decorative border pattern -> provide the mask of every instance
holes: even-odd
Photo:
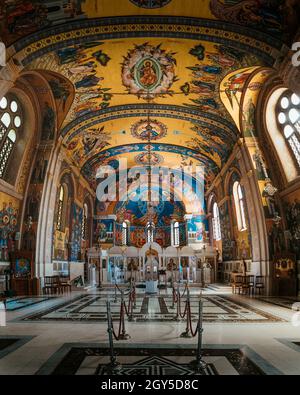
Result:
[[[270,375],[282,375],[282,372],[272,365],[249,347],[243,344],[228,344],[224,345],[218,344],[205,344],[203,348],[204,356],[215,355],[219,352],[228,358],[229,361],[239,374],[249,374],[249,363],[258,370],[261,374]],[[63,362],[74,349],[80,350],[88,352],[91,349],[99,349],[99,348],[107,350],[107,344],[101,343],[64,343],[58,351],[53,354],[48,360],[35,374],[38,375],[51,375]],[[189,344],[146,344],[118,344],[117,350],[119,354],[131,354],[136,349],[149,349],[149,353],[159,349],[161,353],[170,349],[175,350],[182,355],[194,355],[195,351],[195,345]],[[238,352],[242,358],[242,360],[236,356]],[[74,369],[74,365],[73,363],[68,366]],[[246,362],[248,363],[239,365],[242,361]],[[82,363],[82,358],[79,358],[79,363]],[[68,374],[73,374],[70,370]],[[74,356],[71,361],[74,362]]]
[[[250,52],[259,57],[268,65],[272,65],[279,54],[280,49],[282,45],[281,41],[264,33],[259,33],[260,40],[257,39],[258,34],[256,30],[224,22],[203,19],[155,16],[139,17],[126,16],[124,17],[89,19],[72,23],[65,24],[41,31],[39,31],[15,43],[14,48],[16,52],[22,51],[18,60],[22,62],[24,66],[28,64],[36,58],[41,56],[49,52],[77,43],[93,40],[105,40],[121,38],[154,37],[172,37],[205,41],[209,41],[230,46],[246,52]]]
[[[61,134],[64,137],[68,136],[66,144],[78,134],[88,128],[94,125],[116,119],[130,117],[137,117],[150,115],[150,117],[162,117],[178,119],[189,121],[209,128],[213,130],[213,128],[228,132],[228,136],[234,144],[239,134],[239,132],[235,125],[227,120],[218,116],[206,112],[206,113],[186,107],[175,105],[159,105],[137,104],[126,105],[114,106],[107,109],[103,109],[96,112],[91,113],[72,121],[62,129]],[[205,122],[201,119],[201,118],[205,118]]]
[[[148,0],[143,2],[143,4],[141,4],[142,2],[138,0],[131,0],[129,1],[139,8],[150,9],[154,9],[161,8],[165,6],[171,2],[173,0]]]

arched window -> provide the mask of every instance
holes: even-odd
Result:
[[[88,208],[86,202],[83,207],[83,214],[82,221],[81,236],[82,240],[87,240],[88,236],[87,231],[88,211]]]
[[[213,230],[213,238],[218,241],[219,240],[221,240],[221,231],[220,224],[219,211],[217,203],[215,202],[213,205],[213,216],[212,220]]]
[[[4,96],[0,101],[0,178],[3,178],[7,165],[10,156],[17,140],[18,133],[22,125],[22,116],[21,107],[17,100],[10,96],[8,97]]]
[[[233,192],[235,207],[237,220],[238,230],[243,231],[247,229],[246,221],[245,216],[245,209],[243,192],[240,184],[237,180],[233,185]]]
[[[147,237],[147,243],[150,243],[154,242],[154,234],[155,226],[153,222],[148,222],[146,227]]]
[[[277,114],[277,118],[280,125],[285,138],[287,140],[299,167],[300,167],[300,97],[294,93],[289,91],[285,91],[281,96],[278,103]]]
[[[172,242],[173,246],[179,246],[180,242],[179,222],[177,221],[172,223]]]
[[[122,224],[122,244],[124,245],[128,245],[129,239],[129,223],[126,221],[125,220]]]
[[[63,186],[60,186],[58,202],[57,209],[57,218],[56,229],[59,231],[63,231],[64,229],[64,214],[65,210],[66,194]]]

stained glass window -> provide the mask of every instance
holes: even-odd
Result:
[[[18,133],[22,125],[22,115],[21,108],[17,100],[10,96],[6,97],[5,95],[0,101],[0,178],[3,178],[8,162],[14,147],[17,140]]]
[[[238,229],[241,231],[243,231],[247,229],[245,213],[245,209],[243,192],[240,184],[237,180],[233,185],[233,193],[235,205]]]
[[[277,114],[277,118],[281,128],[283,134],[289,145],[295,159],[300,168],[300,97],[294,93],[286,90],[280,98],[278,103]]]

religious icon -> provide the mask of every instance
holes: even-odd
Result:
[[[153,62],[152,64],[151,60],[146,60],[143,65],[140,71],[140,82],[146,87],[150,87],[156,83],[158,78],[156,74],[155,68],[153,66]]]

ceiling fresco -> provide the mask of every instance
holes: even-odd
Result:
[[[225,163],[238,137],[238,131],[232,123],[232,114],[225,109],[220,94],[220,84],[228,73],[236,73],[247,64],[250,71],[262,63],[257,57],[231,47],[203,41],[172,39],[153,39],[146,41],[142,38],[102,41],[89,41],[67,47],[48,53],[29,64],[25,69],[41,71],[50,70],[65,77],[73,84],[75,91],[75,100],[65,120],[62,131],[64,147],[75,165],[79,167],[90,182],[94,182],[91,172],[105,159],[105,155],[115,156],[136,151],[132,164],[142,164],[146,161],[145,144],[139,144],[149,138],[145,129],[149,115],[152,129],[150,143],[162,143],[156,145],[154,151],[168,152],[173,151],[177,156],[179,148],[184,156],[191,156],[205,165],[208,173],[217,174]],[[153,164],[162,164],[164,155],[153,151]],[[63,102],[67,93],[62,87],[61,91],[55,90],[56,97]],[[234,80],[226,89],[231,95],[238,82]],[[109,121],[98,119],[101,112],[107,116],[112,115]],[[168,110],[171,106],[183,112],[184,116],[177,110],[172,113]],[[117,108],[123,109],[114,118],[113,113]],[[153,116],[154,108],[158,112]],[[177,148],[171,148],[175,142]]]
[[[241,102],[244,95],[257,97],[282,46],[286,21],[284,1],[228,0],[112,0],[6,0],[0,7],[0,26],[2,39],[9,45],[8,59],[20,73],[40,73],[48,82],[56,107],[60,142],[71,163],[78,168],[94,189],[97,185],[96,174],[99,165],[114,163],[121,157],[128,159],[128,166],[143,165],[148,161],[149,136],[146,126],[150,123],[151,165],[181,168],[188,165],[204,165],[205,186],[209,185],[225,164],[242,132]],[[44,126],[53,118],[46,104]],[[264,70],[248,84],[254,72]]]
[[[116,1],[106,0],[3,0],[0,6],[0,35],[8,46],[21,38],[37,32],[73,22],[79,22],[100,17],[135,15],[151,15],[182,16],[224,21],[260,30],[274,36],[288,35],[288,27],[292,27],[295,22],[291,13],[297,6],[294,1],[288,0],[196,0],[183,1],[179,0],[120,0]]]
[[[177,39],[153,40],[146,42],[142,39],[112,40],[104,42],[87,42],[60,49],[52,53],[48,53],[32,62],[26,69],[45,70],[51,70],[63,75],[71,81],[75,88],[75,99],[72,107],[66,119],[64,124],[93,112],[117,105],[126,105],[136,103],[172,104],[186,106],[217,115],[231,117],[224,110],[219,97],[219,84],[228,73],[246,66],[263,64],[261,60],[254,56],[233,48],[208,42],[190,41]]]

